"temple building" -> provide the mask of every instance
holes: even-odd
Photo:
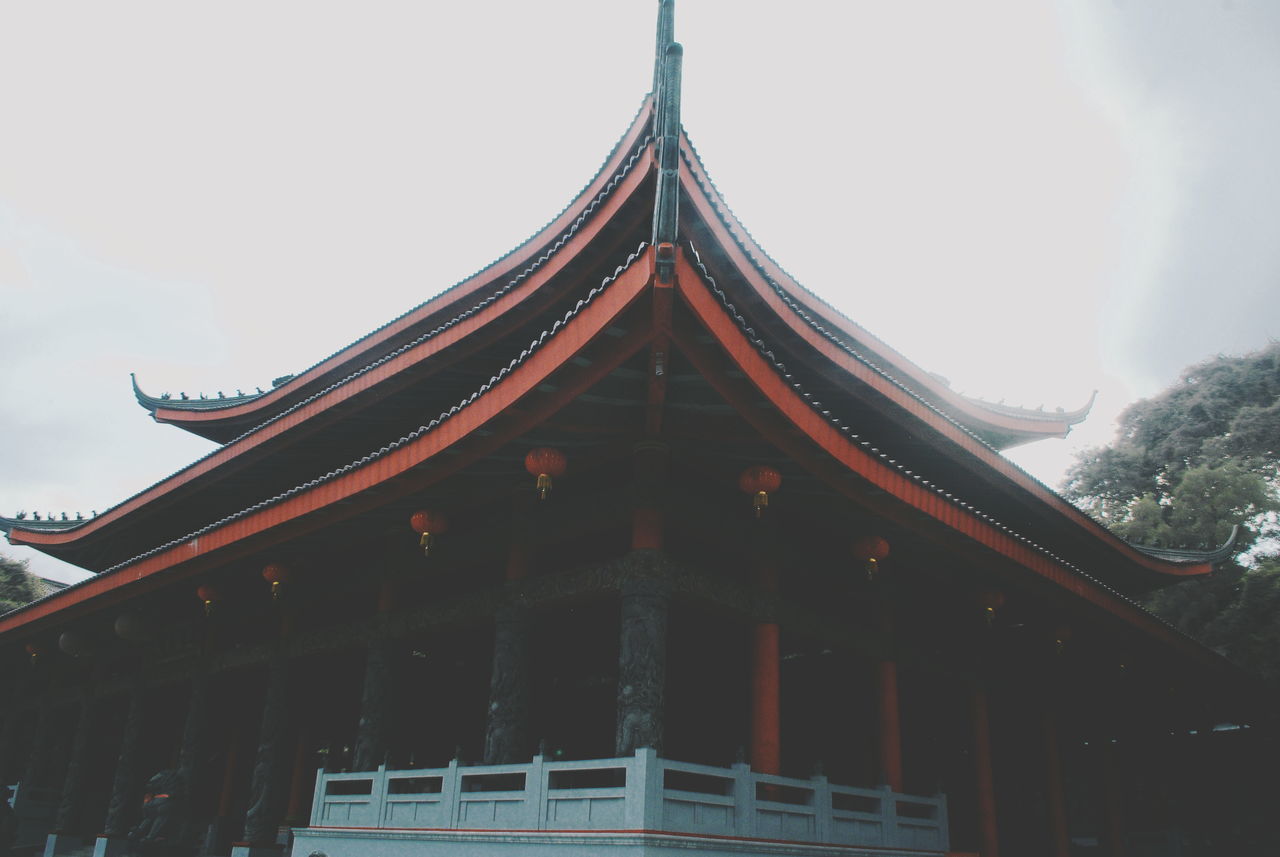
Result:
[[[0,783],[16,785],[25,841],[57,853],[124,854],[128,833],[206,854],[451,855],[947,855],[1174,854],[1204,763],[1186,761],[1186,735],[1257,718],[1257,685],[1229,662],[1141,608],[1138,595],[1201,574],[1229,554],[1142,550],[1115,536],[999,454],[1012,445],[1065,435],[1088,411],[1029,411],[963,397],[793,280],[730,213],[683,128],[672,0],[661,1],[653,89],[596,176],[559,216],[502,259],[317,363],[256,394],[209,400],[135,394],[154,419],[218,442],[209,455],[89,520],[0,519],[9,539],[94,572],[94,576],[0,617]]]

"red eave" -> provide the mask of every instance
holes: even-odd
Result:
[[[369,390],[390,377],[418,365],[480,331],[509,313],[513,313],[590,243],[612,216],[641,185],[651,171],[652,152],[645,150],[620,184],[591,219],[562,248],[516,288],[453,326],[330,389],[218,449],[189,466],[79,526],[64,531],[50,532],[14,528],[9,535],[9,542],[44,549],[71,544],[103,532],[123,519],[212,473],[236,459],[262,447],[308,420]],[[491,274],[482,283],[493,283]],[[423,306],[423,313],[435,302]]]
[[[957,533],[998,554],[1065,590],[1198,659],[1217,662],[1217,655],[1148,614],[1131,601],[1091,580],[983,514],[945,497],[856,443],[823,417],[782,378],[780,372],[759,353],[703,282],[700,275],[681,251],[677,264],[677,291],[704,329],[708,330],[749,382],[793,427],[828,456],[881,491]],[[675,343],[732,404],[734,394],[705,358],[705,349],[692,337],[676,332]],[[735,405],[740,414],[784,449],[790,445],[785,435],[770,431],[761,410],[741,400]],[[852,497],[847,483],[836,479],[831,485]],[[1147,558],[1135,554],[1135,563]]]
[[[0,618],[0,635],[60,614],[123,597],[145,583],[155,587],[161,574],[165,582],[202,571],[210,562],[221,562],[322,526],[437,481],[465,465],[464,456],[437,463],[437,456],[465,441],[475,441],[485,452],[511,439],[528,425],[478,437],[495,419],[531,393],[605,331],[642,294],[652,279],[653,251],[648,249],[608,287],[498,382],[448,418],[405,443],[311,485],[296,490],[194,534]],[[652,330],[640,329],[609,344],[609,359],[595,359],[589,369],[581,369],[576,383],[564,386],[539,407],[530,407],[521,422],[527,424],[547,417],[647,344]],[[380,489],[376,499],[370,495],[373,488]],[[431,461],[430,471],[418,470]]]
[[[824,324],[839,329],[857,347],[883,361],[885,369],[902,376],[919,393],[931,399],[934,404],[975,428],[1016,437],[1016,444],[1043,438],[1066,437],[1073,425],[1087,416],[1089,406],[1070,412],[1043,414],[1031,418],[987,407],[958,393],[870,332],[842,314],[797,282],[768,256],[731,211],[710,179],[687,136],[681,135],[683,163],[689,170],[681,172],[683,188],[692,196],[705,198],[714,213],[703,212],[708,223],[730,223],[729,241],[745,243],[758,264],[809,313],[820,318]]]
[[[351,370],[354,364],[362,364],[376,357],[380,346],[439,313],[472,297],[495,280],[528,264],[552,241],[564,233],[585,205],[602,191],[645,134],[652,121],[652,96],[647,96],[635,119],[595,178],[561,214],[515,251],[400,317],[348,346],[285,383],[246,403],[222,409],[192,411],[183,409],[160,407],[154,411],[155,421],[182,426],[191,426],[256,418],[262,421],[300,390],[320,382],[331,373]]]
[[[736,272],[775,315],[808,345],[831,362],[905,411],[941,436],[1075,524],[1082,535],[1102,542],[1118,553],[1126,562],[1160,575],[1187,577],[1209,574],[1212,570],[1211,564],[1178,564],[1166,562],[1142,554],[1026,473],[919,397],[912,394],[881,372],[832,343],[802,318],[780,298],[740,246],[739,241],[751,242],[743,230],[735,237],[722,221],[716,203],[703,192],[704,186],[681,172],[683,186],[701,217],[718,241],[719,248],[734,266]],[[793,298],[800,288],[750,242],[758,260],[780,284],[791,284]],[[841,330],[851,336],[870,336],[851,321],[839,319]],[[895,369],[908,368],[928,379],[929,375],[890,349],[888,353],[901,362]],[[837,324],[828,314],[822,320]]]

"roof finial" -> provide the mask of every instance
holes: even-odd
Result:
[[[679,159],[681,80],[683,48],[674,41],[674,0],[660,0],[658,26],[657,63],[655,68],[654,125],[659,172],[655,196],[652,243],[657,252],[658,278],[669,283],[674,269],[674,248],[678,227]]]
[[[674,0],[659,0],[659,10],[657,24],[653,93],[656,100],[662,91],[662,83],[664,72],[664,60],[666,49],[674,40]]]

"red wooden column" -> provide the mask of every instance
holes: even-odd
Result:
[[[971,709],[979,833],[982,857],[999,857],[999,848],[990,731],[987,695],[981,687],[974,687],[971,694]]]
[[[901,793],[903,789],[903,772],[901,738],[901,722],[897,665],[895,661],[887,659],[878,663],[876,672],[879,737],[879,754],[881,782],[895,792]],[[892,639],[893,627],[892,614],[888,605],[881,599],[877,599],[875,607],[881,632],[888,638]]]
[[[750,763],[754,771],[769,774],[779,774],[781,770],[780,632],[777,622],[756,623],[753,632],[753,640],[751,682],[751,740]],[[771,595],[777,593],[777,571],[767,539],[760,539],[757,572],[757,583],[761,590]]]
[[[1049,854],[1053,857],[1070,857],[1070,848],[1061,755],[1056,714],[1048,708],[1043,715],[1043,732],[1046,767],[1046,794],[1049,835]]]
[[[666,444],[656,441],[642,441],[636,445],[634,452],[634,482],[636,497],[632,518],[632,550],[648,549],[659,550],[663,548],[665,539],[664,517],[662,503],[667,470],[668,450]]]
[[[1102,767],[1104,798],[1104,817],[1105,821],[1104,852],[1109,857],[1125,857],[1128,853],[1125,842],[1125,824],[1117,745],[1104,739],[1102,751]]]
[[[307,826],[309,818],[306,813],[307,803],[314,788],[314,779],[310,775],[314,770],[310,762],[308,749],[310,743],[307,728],[304,724],[300,728],[296,739],[289,794],[285,816],[285,823],[292,827]]]

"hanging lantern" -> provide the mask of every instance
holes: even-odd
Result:
[[[995,589],[990,589],[982,592],[979,597],[979,606],[983,609],[986,621],[989,627],[993,624],[997,612],[1005,603],[1005,595],[1001,590]]]
[[[41,653],[41,650],[39,646],[33,642],[29,642],[25,644],[24,649],[30,657],[30,664],[34,667],[38,660]]]
[[[1062,655],[1066,645],[1070,640],[1073,634],[1071,626],[1065,623],[1061,623],[1054,629],[1054,636],[1055,646],[1057,654]]]
[[[765,465],[757,465],[748,468],[741,473],[739,479],[739,488],[745,493],[753,495],[753,506],[757,518],[761,517],[769,501],[769,493],[777,491],[780,487],[782,480],[781,474],[773,468]]]
[[[863,563],[869,580],[874,580],[879,569],[879,563],[886,559],[890,552],[889,542],[880,536],[866,536],[855,542],[853,550],[855,558]]]
[[[424,556],[429,556],[435,535],[445,532],[448,528],[448,519],[441,513],[434,510],[419,510],[411,515],[410,523],[413,530],[420,534],[420,545],[423,549]]]
[[[196,593],[197,597],[203,602],[206,616],[210,616],[213,612],[214,606],[220,595],[217,589],[211,584],[203,584],[197,588]]]
[[[287,582],[290,575],[288,568],[282,565],[275,563],[271,563],[264,567],[262,571],[262,576],[271,586],[272,600],[278,600],[281,594],[284,584]]]
[[[548,447],[540,447],[532,450],[526,455],[525,462],[526,470],[532,475],[536,477],[536,487],[540,500],[545,500],[552,487],[553,478],[560,478],[565,474],[567,467],[567,460],[564,454],[556,449]]]
[[[81,633],[74,631],[65,631],[59,637],[58,646],[64,653],[73,657],[80,657],[90,653],[90,646],[87,638]]]
[[[115,634],[122,639],[134,642],[147,642],[151,636],[149,628],[140,613],[132,612],[127,612],[119,615],[113,625]]]

